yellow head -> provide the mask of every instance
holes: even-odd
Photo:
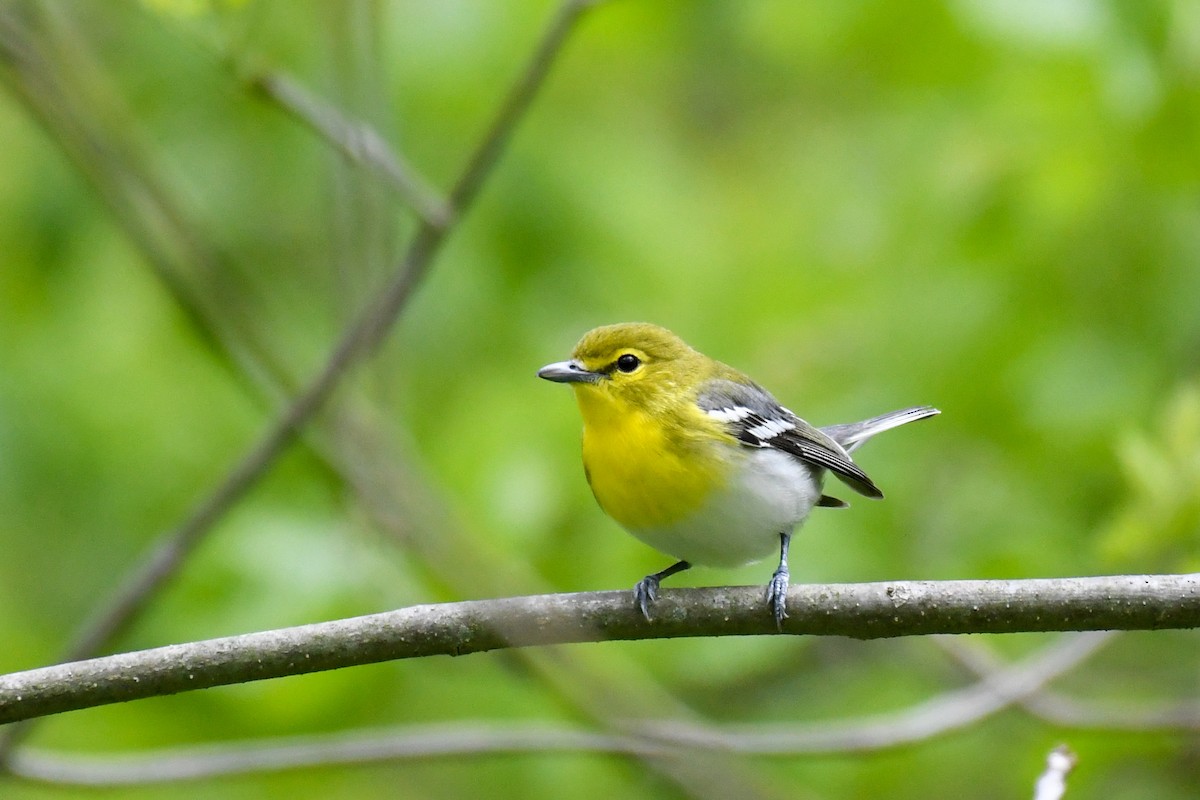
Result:
[[[688,396],[709,372],[709,361],[670,331],[650,323],[622,323],[596,328],[585,334],[573,350],[572,360],[546,365],[537,374],[547,380],[572,384],[582,409],[597,412],[603,407],[613,407],[651,412],[660,411]]]
[[[625,323],[596,328],[583,336],[569,360],[548,365],[537,372],[541,378],[572,385],[584,421],[583,454],[586,476],[601,507],[630,531],[643,531],[673,524],[695,512],[714,486],[723,485],[727,466],[727,449],[712,450],[713,442],[734,442],[718,421],[702,411],[696,403],[697,393],[710,376],[727,368],[698,353],[665,328],[643,323]]]

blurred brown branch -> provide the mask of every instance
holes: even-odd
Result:
[[[759,586],[664,591],[655,622],[646,622],[634,608],[626,591],[520,597],[412,607],[387,613],[172,646],[31,670],[0,677],[0,722],[10,722],[106,704],[218,686],[397,659],[441,655],[460,655],[504,648],[594,641],[774,633],[773,619],[764,612]],[[995,581],[908,582],[795,586],[790,590],[784,633],[877,638],[938,633],[984,633],[1200,627],[1200,574]]]

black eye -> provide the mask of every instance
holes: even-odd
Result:
[[[626,373],[630,373],[634,371],[639,367],[641,363],[637,356],[630,354],[623,354],[617,359],[616,364],[619,371]]]

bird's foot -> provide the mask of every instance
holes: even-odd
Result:
[[[766,588],[765,599],[770,606],[778,629],[782,630],[783,620],[788,616],[786,612],[786,598],[790,580],[789,572],[786,566],[781,566],[774,573]]]
[[[633,592],[635,603],[641,611],[647,622],[651,620],[650,608],[657,599],[660,582],[660,578],[656,573],[645,577],[635,585]]]

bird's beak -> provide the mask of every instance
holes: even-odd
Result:
[[[600,373],[588,371],[577,359],[568,361],[556,362],[545,366],[538,370],[537,376],[550,381],[564,383],[594,383],[602,377]]]

